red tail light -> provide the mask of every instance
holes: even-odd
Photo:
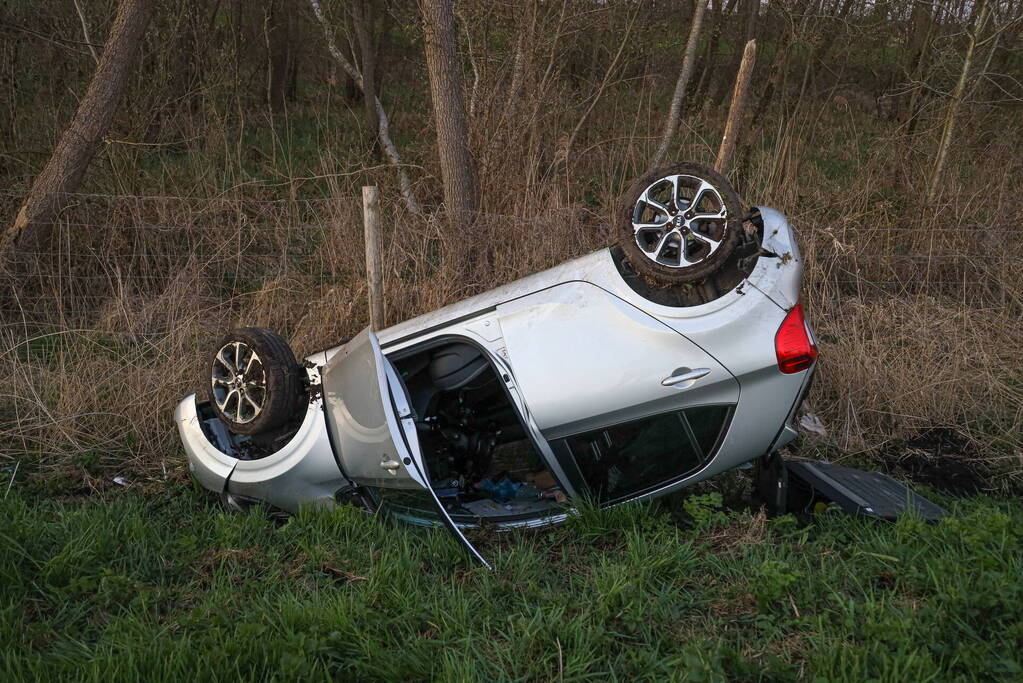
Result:
[[[801,371],[811,366],[818,355],[818,350],[808,330],[801,302],[789,311],[778,330],[775,339],[776,354],[779,368],[782,373],[791,374]]]

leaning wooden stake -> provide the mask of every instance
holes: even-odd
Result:
[[[370,317],[370,325],[373,330],[378,330],[384,327],[384,313],[382,262],[379,245],[379,223],[378,190],[376,186],[362,186],[363,200],[364,226],[368,291],[368,298]]]
[[[735,84],[727,122],[715,164],[715,170],[723,174],[727,174],[730,168],[735,149],[738,134],[746,107],[750,83],[756,56],[756,40],[750,40],[745,47]]]

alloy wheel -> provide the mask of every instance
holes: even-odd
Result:
[[[223,345],[215,355],[211,380],[213,398],[221,412],[230,420],[238,424],[249,423],[261,414],[265,406],[267,395],[266,371],[258,354],[243,342],[235,341]]]

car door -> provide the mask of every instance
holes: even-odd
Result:
[[[489,565],[454,524],[432,489],[419,446],[413,415],[400,379],[382,352],[376,335],[369,327],[347,343],[326,363],[321,372],[327,425],[333,448],[346,477],[359,485],[389,489],[405,489],[426,493],[436,507],[439,518],[471,555],[488,567]]]
[[[594,284],[579,281],[565,283],[499,305],[497,309],[509,361],[523,398],[539,429],[558,453],[585,436],[606,457],[612,447],[634,459],[645,456],[662,460],[658,467],[650,468],[633,490],[648,489],[680,477],[710,461],[740,393],[736,378],[706,351],[667,325]],[[624,432],[663,434],[663,447],[649,450]],[[677,455],[692,442],[693,458]],[[609,434],[608,427],[620,424],[621,429]],[[675,466],[663,459],[678,457]],[[679,448],[671,446],[677,433]],[[584,480],[588,469],[580,462]]]

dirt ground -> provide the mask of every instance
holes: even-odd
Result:
[[[936,490],[953,495],[970,495],[981,493],[1017,495],[1023,492],[1023,483],[1016,478],[1008,477],[993,464],[989,456],[979,451],[978,447],[953,429],[933,428],[922,432],[917,436],[907,440],[889,444],[877,451],[871,458],[880,465],[879,469],[894,477],[930,487]]]

